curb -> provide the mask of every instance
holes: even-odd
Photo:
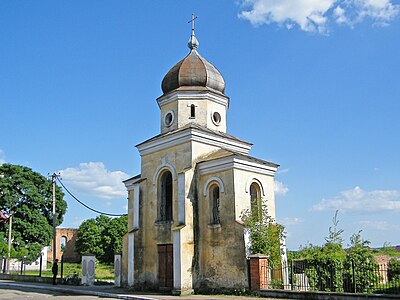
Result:
[[[136,295],[132,295],[118,294],[98,291],[79,289],[74,289],[61,287],[45,286],[41,286],[29,284],[22,284],[10,282],[0,282],[0,286],[8,286],[13,287],[28,288],[40,290],[47,290],[60,292],[65,293],[70,293],[78,295],[91,295],[101,297],[105,297],[119,299],[128,299],[149,300],[158,300],[157,298],[153,298]]]

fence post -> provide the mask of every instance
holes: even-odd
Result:
[[[42,273],[42,263],[43,265],[42,257],[42,253],[40,254],[39,265],[39,277],[41,277]]]
[[[260,254],[250,255],[250,289],[254,291],[255,291],[268,288],[268,265],[267,256]]]
[[[2,257],[3,261],[3,275],[6,271],[6,257],[4,256]]]
[[[293,275],[293,260],[291,260],[290,263],[290,267],[291,277],[290,275],[291,281],[291,290],[294,290],[294,286],[295,282]]]
[[[62,254],[61,259],[61,284],[63,281],[63,269],[64,259]]]
[[[355,265],[353,260],[351,261],[352,263],[352,270],[353,282],[354,288],[353,286],[354,292],[355,294],[357,291],[356,283],[355,270]]]
[[[25,260],[26,257],[24,255],[21,260],[21,266],[20,275],[24,274],[23,273],[23,268]]]

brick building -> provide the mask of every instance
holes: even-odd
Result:
[[[56,239],[57,243],[56,248],[56,257],[60,262],[63,255],[64,262],[80,262],[80,255],[77,253],[75,245],[78,234],[78,229],[70,228],[56,228]],[[53,257],[53,248],[52,250],[53,240],[48,248],[48,261],[52,263]]]

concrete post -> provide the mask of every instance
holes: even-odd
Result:
[[[89,286],[94,285],[95,279],[95,256],[91,254],[87,254],[82,256],[82,277],[81,284],[83,285],[87,285]]]
[[[120,254],[115,254],[114,259],[114,285],[118,287],[122,286],[121,285],[121,277],[122,273],[121,270],[122,264],[121,266],[122,259],[122,255]]]

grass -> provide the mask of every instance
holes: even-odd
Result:
[[[109,265],[98,263],[96,263],[95,276],[95,280],[114,280],[114,265]],[[64,263],[63,268],[63,275],[64,279],[67,275],[73,275],[76,273],[80,277],[82,276],[81,269],[81,263]],[[46,265],[48,270],[42,271],[42,277],[52,277],[51,264]],[[25,275],[39,276],[39,270],[28,270],[22,273]],[[59,265],[58,277],[61,275],[61,265]]]

